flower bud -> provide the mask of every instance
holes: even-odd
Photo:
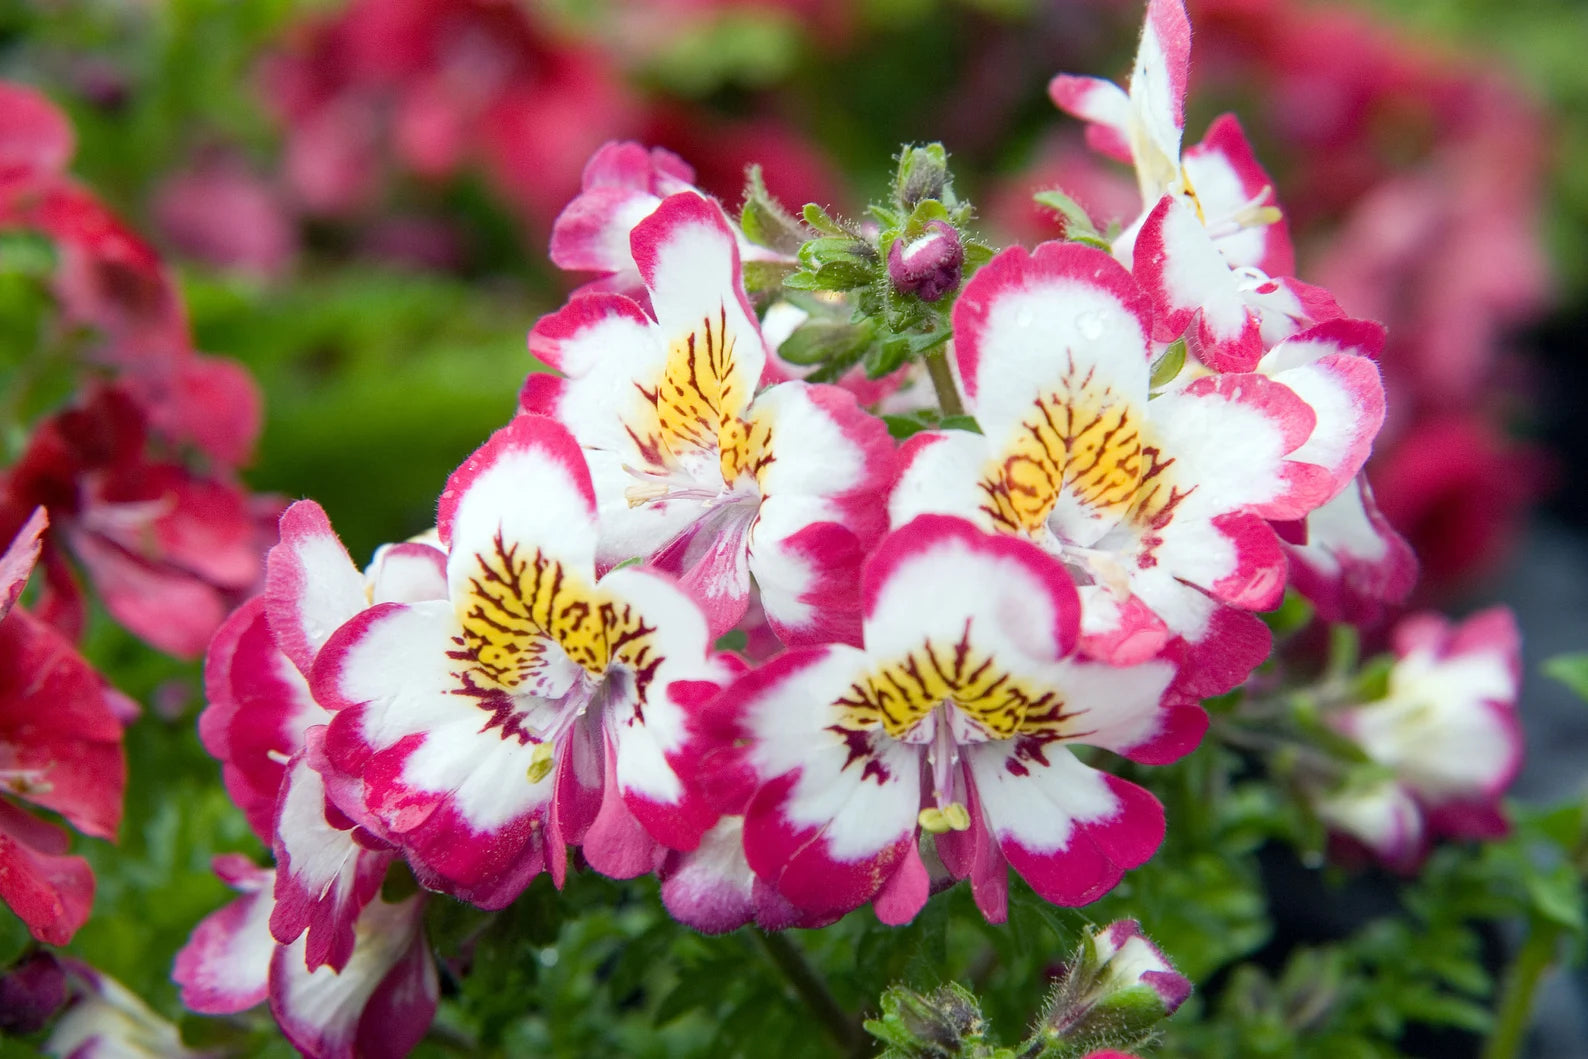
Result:
[[[946,153],[941,144],[936,143],[923,146],[907,147],[901,155],[895,183],[895,196],[900,206],[907,211],[912,210],[922,201],[933,199],[946,201],[952,197]]]
[[[54,957],[45,952],[37,952],[20,962],[0,978],[0,1034],[32,1034],[43,1028],[54,1014],[66,1002],[66,980],[64,972]]]
[[[965,250],[954,227],[943,221],[930,221],[922,235],[914,239],[899,238],[893,242],[888,254],[888,272],[891,283],[899,292],[915,295],[924,301],[934,302],[960,285]]]
[[[1164,955],[1143,935],[1136,920],[1120,920],[1087,937],[1056,990],[1044,1021],[1043,1034],[1051,1040],[1061,1040],[1079,1049],[1131,1045],[1147,1040],[1157,1023],[1177,1010],[1191,992],[1191,982],[1173,968]]]
[[[955,982],[923,995],[901,986],[890,987],[881,999],[882,1018],[866,1022],[866,1028],[872,1035],[890,1046],[889,1054],[907,1056],[911,1059],[940,1059],[953,1056],[981,1054],[976,1048],[984,1039],[987,1028],[975,996]]]

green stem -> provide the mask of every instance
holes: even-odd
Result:
[[[952,370],[947,360],[945,351],[941,346],[927,353],[924,358],[936,393],[942,414],[946,417],[965,415],[965,410],[953,378]]]
[[[1520,1055],[1529,1024],[1538,985],[1544,974],[1554,962],[1562,930],[1558,925],[1535,919],[1530,926],[1529,935],[1506,973],[1499,1007],[1494,1028],[1485,1045],[1481,1059],[1515,1059]]]
[[[846,1054],[862,1054],[863,1039],[856,1023],[838,1003],[825,983],[810,965],[801,951],[784,935],[755,930],[752,934],[771,961],[783,975],[795,992],[806,1004],[841,1051]]]

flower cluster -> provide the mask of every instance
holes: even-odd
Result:
[[[1498,838],[1508,829],[1498,802],[1520,769],[1523,743],[1515,706],[1520,684],[1520,643],[1514,617],[1503,607],[1483,611],[1454,626],[1436,614],[1418,614],[1402,620],[1393,632],[1394,659],[1382,697],[1344,707],[1330,715],[1335,728],[1362,751],[1370,765],[1332,785],[1315,787],[1313,794],[1319,817],[1333,830],[1402,872],[1416,870],[1436,837]]]
[[[1378,359],[1393,412],[1378,440],[1369,470],[1377,496],[1365,517],[1393,525],[1411,541],[1421,562],[1420,599],[1440,603],[1505,557],[1520,528],[1520,515],[1539,495],[1543,475],[1537,453],[1509,435],[1520,398],[1513,348],[1517,331],[1538,320],[1547,299],[1550,271],[1539,234],[1547,160],[1545,125],[1533,102],[1493,66],[1450,54],[1423,37],[1393,30],[1370,13],[1288,0],[1205,0],[1196,6],[1199,50],[1218,59],[1199,66],[1199,91],[1215,99],[1241,98],[1244,122],[1280,168],[1287,195],[1286,221],[1307,248],[1311,270],[1348,314],[1384,322],[1390,333]],[[1101,220],[1138,218],[1139,198],[1116,172],[1056,130],[1035,169],[982,205],[1003,228],[1035,236],[1065,222],[1031,201],[1029,190],[1059,185]],[[1325,603],[1331,620],[1375,621],[1385,616],[1358,597]],[[1094,130],[1088,140],[1108,147]]]
[[[65,117],[35,90],[0,82],[0,269],[9,293],[33,312],[37,345],[18,348],[7,373],[3,411],[7,460],[0,473],[0,674],[0,857],[0,895],[39,940],[64,945],[87,918],[95,882],[86,860],[69,854],[66,832],[20,811],[12,797],[60,814],[82,834],[113,840],[120,821],[125,775],[121,728],[136,716],[138,707],[110,687],[77,651],[89,606],[83,576],[113,618],[151,645],[174,655],[198,656],[226,615],[261,579],[260,551],[276,512],[271,501],[250,497],[235,479],[261,424],[253,379],[238,364],[195,352],[176,287],[152,249],[67,174],[74,138]],[[19,601],[36,565],[39,574],[26,607]],[[71,397],[60,406],[63,377]]]
[[[291,1040],[310,1055],[353,1055],[377,1031],[395,1048],[422,1034],[438,994],[413,883],[491,910],[507,906],[542,872],[561,885],[571,864],[622,879],[655,872],[672,915],[701,931],[822,925],[869,903],[884,923],[910,922],[933,892],[965,879],[988,921],[1007,917],[1011,867],[1043,899],[1066,906],[1094,902],[1155,853],[1165,833],[1164,807],[1145,789],[1108,771],[1103,751],[1146,766],[1174,762],[1197,746],[1209,722],[1199,700],[1237,688],[1270,653],[1264,612],[1293,584],[1326,606],[1383,603],[1408,588],[1403,546],[1376,516],[1360,472],[1384,417],[1378,325],[1346,317],[1327,291],[1296,279],[1284,214],[1233,117],[1181,150],[1190,29],[1179,0],[1153,0],[1129,88],[1061,75],[1053,97],[1091,123],[1094,143],[1136,166],[1140,215],[1112,238],[1076,209],[1068,239],[991,254],[961,231],[967,217],[932,152],[908,153],[882,234],[808,207],[802,223],[759,199],[733,219],[674,155],[623,143],[600,149],[554,231],[553,260],[599,277],[534,326],[519,412],[450,475],[430,532],[381,549],[360,572],[317,504],[303,500],[284,513],[262,593],[234,613],[209,647],[202,738],[276,865],[222,858],[215,870],[244,895],[201,925],[177,964],[188,1004],[202,1011],[238,1011],[266,999]],[[942,406],[900,431],[848,387],[787,376],[773,313],[819,314],[851,304],[875,346],[926,367]],[[1140,979],[1124,1007],[1172,1011],[1186,990],[1130,923],[1092,939],[1097,968],[1074,981],[1076,1013]],[[773,268],[746,291],[747,262]]]
[[[46,591],[36,611],[73,639],[82,631],[86,604],[76,571],[85,573],[114,619],[161,651],[197,657],[229,610],[255,588],[262,572],[259,554],[277,510],[272,501],[248,496],[235,474],[250,455],[262,421],[257,387],[242,365],[194,351],[179,293],[155,252],[65,172],[73,150],[72,131],[58,110],[34,90],[0,83],[0,235],[20,248],[39,238],[39,281],[52,304],[42,349],[31,351],[32,366],[8,382],[8,412],[14,417],[28,409],[46,361],[57,359],[82,370],[76,401],[37,422],[5,424],[27,440],[12,465],[0,470],[0,539],[12,540],[38,506],[50,512],[41,559]]]

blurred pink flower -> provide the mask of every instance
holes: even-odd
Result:
[[[279,193],[238,158],[213,154],[168,177],[158,192],[153,207],[158,227],[177,249],[205,263],[267,277],[278,275],[286,269],[297,250],[296,225]]]

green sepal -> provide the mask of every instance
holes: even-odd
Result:
[[[760,165],[751,164],[746,171],[746,184],[740,218],[741,229],[750,242],[789,255],[796,254],[809,235],[804,225],[794,217],[770,194],[765,185]],[[747,261],[747,287],[749,282]]]

